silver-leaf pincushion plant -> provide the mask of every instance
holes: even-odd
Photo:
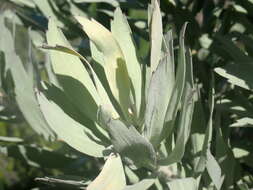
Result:
[[[123,168],[122,161],[132,170],[144,167],[150,171],[151,177],[148,181],[140,181],[144,190],[153,184],[159,173],[161,167],[180,162],[184,154],[187,140],[189,136],[194,106],[194,90],[191,55],[189,50],[184,43],[186,23],[182,28],[179,38],[179,47],[175,58],[172,32],[170,29],[164,36],[162,26],[162,18],[158,2],[153,0],[149,8],[150,48],[150,60],[148,64],[140,62],[130,27],[126,18],[120,8],[116,8],[110,30],[94,20],[79,16],[75,17],[85,33],[89,37],[91,54],[94,64],[90,64],[88,60],[72,48],[61,30],[53,19],[49,19],[47,36],[47,44],[42,47],[49,50],[52,67],[56,77],[48,83],[43,83],[43,90],[37,94],[39,106],[47,123],[58,137],[75,149],[85,154],[95,157],[108,157],[103,169],[97,178],[88,185],[87,189],[92,190],[96,189],[121,190],[130,188],[135,186],[127,186]],[[166,148],[168,144],[173,144],[175,130],[176,134],[175,144],[171,148]]]

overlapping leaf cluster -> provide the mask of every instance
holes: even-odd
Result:
[[[246,138],[241,144],[237,141],[246,134],[249,129],[228,128],[251,126],[251,66],[251,24],[249,20],[252,3],[243,0],[230,3],[178,1],[152,1],[148,9],[148,17],[135,18],[136,13],[143,15],[145,2],[111,1],[99,1],[110,5],[107,10],[97,4],[92,4],[89,8],[97,8],[97,12],[112,18],[108,27],[108,22],[103,23],[106,27],[94,19],[88,19],[86,14],[80,8],[79,3],[91,1],[18,1],[12,0],[19,16],[14,19],[16,23],[37,21],[32,19],[27,19],[27,13],[34,14],[35,9],[50,17],[46,34],[46,42],[41,47],[41,41],[36,41],[41,34],[32,30],[29,34],[36,45],[40,44],[40,51],[49,53],[51,65],[48,61],[45,70],[47,77],[43,76],[41,70],[31,57],[31,51],[28,58],[18,52],[15,42],[15,24],[11,25],[6,22],[11,15],[7,12],[1,15],[2,34],[7,37],[0,40],[1,82],[2,89],[8,93],[13,89],[15,96],[15,100],[24,117],[37,133],[49,139],[59,139],[80,152],[93,157],[104,157],[106,162],[101,172],[93,182],[75,181],[50,178],[38,178],[38,181],[80,188],[95,189],[209,189],[248,189],[252,182],[252,177],[249,171],[251,167],[250,143]],[[65,33],[69,39],[78,37],[83,42],[82,50],[90,50],[91,56],[87,56],[83,51],[79,51],[66,40]],[[31,165],[38,167],[36,163],[24,153],[28,146],[14,146]],[[1,115],[9,121],[16,121],[19,117],[18,112],[13,116],[12,112],[4,110]],[[1,137],[1,141],[9,143],[23,143],[23,139]],[[118,5],[129,6],[130,23]],[[4,154],[13,155],[13,147],[8,146],[1,149]],[[29,11],[23,12],[16,5],[29,7]],[[172,28],[178,31],[176,43],[174,41],[177,32],[172,32]],[[193,53],[194,68],[193,70],[191,52]],[[187,31],[185,21],[190,21]],[[102,18],[93,13],[100,22]],[[227,77],[228,82],[218,76]],[[185,45],[190,44],[192,51]],[[247,147],[242,143],[249,143]]]
[[[161,15],[158,3],[153,1],[151,7],[150,33],[151,37],[151,52],[150,67],[143,65],[142,69],[137,57],[129,26],[125,17],[118,7],[115,11],[110,31],[94,20],[90,20],[84,17],[75,17],[90,39],[94,60],[99,60],[92,68],[89,62],[72,48],[53,19],[49,20],[46,49],[51,49],[50,53],[52,62],[52,66],[58,80],[56,84],[44,84],[44,92],[37,95],[41,110],[50,126],[58,136],[71,146],[88,155],[100,157],[105,156],[107,152],[118,153],[130,168],[145,167],[156,173],[160,165],[174,164],[182,159],[189,134],[194,105],[194,92],[190,51],[185,48],[184,37],[186,25],[182,29],[180,36],[180,46],[177,63],[177,75],[175,69],[172,34],[170,30],[167,35],[163,37]],[[161,156],[159,153],[160,147],[172,133],[174,126],[177,126],[178,134],[175,146],[172,152],[165,151]],[[103,67],[100,73],[94,71],[97,66]],[[160,34],[153,30],[152,27],[160,28]],[[179,117],[177,115],[180,105],[182,105]],[[114,188],[123,188],[115,184]],[[112,144],[111,151],[107,148]]]

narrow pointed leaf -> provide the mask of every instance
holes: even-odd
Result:
[[[20,58],[16,54],[14,47],[14,42],[11,34],[9,30],[5,26],[4,21],[1,16],[0,21],[0,25],[2,22],[2,30],[5,37],[0,39],[0,50],[4,52],[5,57],[5,61],[6,67],[5,65],[6,72],[10,72],[14,83],[14,87],[15,99],[23,115],[27,121],[31,126],[38,134],[43,135],[47,139],[53,138],[54,134],[43,117],[43,116],[39,108],[38,103],[35,96],[35,92],[33,83],[25,70]],[[3,43],[9,44],[8,46]]]
[[[122,164],[121,159],[119,155],[110,155],[105,164],[102,170],[95,180],[87,187],[87,190],[114,190],[112,189],[118,190],[122,190],[125,188],[126,184],[124,170]]]
[[[11,67],[11,70],[13,78],[15,84],[15,88],[16,100],[18,104],[21,111],[28,122],[33,128],[34,130],[40,134],[43,134],[44,137],[48,139],[51,137],[55,137],[52,131],[43,117],[40,111],[37,101],[36,102],[35,92],[29,78],[26,74],[21,62],[20,59],[12,54],[7,57],[6,62],[10,62],[15,63],[15,66]],[[11,58],[11,60],[8,59]]]
[[[50,54],[52,62],[53,69],[57,76],[61,85],[68,96],[73,100],[73,104],[82,112],[92,120],[96,120],[96,116],[98,105],[100,105],[100,99],[98,95],[95,87],[87,71],[78,57],[72,55],[57,51],[50,51]],[[50,19],[49,22],[47,34],[47,41],[50,46],[65,46],[72,49],[70,45],[64,36],[61,30],[57,28],[57,27],[53,19]]]
[[[58,137],[58,138],[62,140],[77,150],[88,155],[98,157],[102,157],[105,147],[97,143],[88,136],[87,132],[93,133],[90,130],[73,119],[68,115],[56,104],[52,101],[48,100],[44,94],[42,93],[38,93],[37,97],[40,104],[40,107],[43,113],[45,118],[49,124],[52,129],[54,130]]]
[[[86,134],[93,140],[99,144],[106,146],[107,146],[111,145],[108,134],[105,130],[100,127],[96,122],[91,120],[86,116],[81,113],[72,103],[70,99],[64,92],[62,89],[57,87],[53,85],[50,85],[46,83],[42,83],[44,87],[44,91],[43,91],[47,98],[48,99],[56,104],[61,108],[63,112],[82,125],[88,128],[90,130],[85,130],[85,127],[84,129]]]
[[[222,172],[220,167],[218,163],[214,157],[209,150],[207,153],[207,165],[206,165],[208,173],[217,190],[221,190],[220,189],[222,185],[224,180],[224,176],[222,176]]]
[[[5,25],[5,21],[4,14],[0,14],[0,25],[2,26],[1,29],[1,35],[6,37],[4,37],[0,38],[0,50],[4,53],[10,52],[14,52],[15,51],[14,42],[11,32],[9,31]],[[10,64],[6,64],[7,70],[9,65]]]
[[[166,159],[160,161],[160,164],[164,165],[168,165],[174,163],[179,162],[182,158],[184,154],[187,141],[188,140],[191,128],[192,118],[194,110],[194,93],[193,78],[192,80],[193,75],[192,70],[192,65],[189,51],[188,49],[187,57],[190,59],[187,62],[186,80],[184,90],[182,102],[182,108],[179,119],[178,124],[178,131],[177,138],[175,146],[173,150],[168,156]]]
[[[162,18],[159,5],[157,0],[152,0],[152,7],[151,12],[152,10],[151,17],[150,29],[151,41],[151,56],[150,60],[151,66],[151,72],[155,71],[159,63],[161,56],[161,52],[163,35]]]
[[[126,165],[125,164],[125,168],[123,169],[125,169],[125,173],[128,180],[130,184],[134,184],[139,182],[140,180],[138,175]]]
[[[253,118],[245,117],[240,119],[239,119],[234,123],[230,126],[232,127],[253,127]]]
[[[172,30],[169,30],[165,36],[163,38],[163,57],[168,56],[170,60],[169,61],[168,68],[169,82],[168,86],[170,86],[170,89],[174,89],[173,88],[175,84],[175,67],[174,52],[173,41],[173,37]],[[169,97],[170,99],[171,95],[171,93]],[[171,91],[172,94],[172,90]]]
[[[238,47],[232,42],[233,41],[226,36],[215,35],[215,39],[222,44],[219,46],[226,52],[229,54],[232,59],[234,63],[225,65],[226,66],[215,68],[215,72],[224,77],[228,79],[228,82],[246,89],[251,89],[253,88],[252,81],[253,83],[253,78],[251,72],[253,68],[253,58],[248,55],[247,55]]]
[[[94,72],[92,67],[91,67],[89,62],[80,54],[74,50],[69,47],[67,47],[59,45],[53,46],[43,45],[42,48],[47,49],[55,50],[57,51],[64,52],[68,54],[70,54],[76,56],[82,60],[86,63],[87,67],[89,67],[90,71],[92,74],[98,94],[100,97],[101,101],[104,106],[107,106],[107,109],[110,111],[114,118],[117,118],[118,116],[118,115],[111,102],[106,91],[105,90],[98,77],[95,72]]]
[[[130,107],[130,81],[129,79],[125,61],[121,50],[117,42],[110,31],[94,20],[90,20],[84,17],[76,16],[77,21],[81,24],[83,29],[90,39],[103,54],[104,58],[104,68],[106,75],[108,81],[112,92],[115,98],[119,103],[126,117],[128,110]]]
[[[186,70],[185,43],[184,45],[185,33],[187,23],[185,23],[181,30],[179,40],[180,44],[179,48],[178,65],[175,84],[173,88],[173,92],[170,98],[170,100],[166,113],[165,120],[164,133],[163,131],[164,137],[162,138],[164,138],[170,134],[173,128],[177,112],[179,108],[180,102],[182,97],[185,84],[186,76]]]
[[[121,9],[119,8],[118,7],[114,13],[114,19],[111,23],[111,28],[113,36],[114,36],[118,43],[123,53],[126,63],[127,70],[131,81],[131,84],[133,88],[132,93],[134,97],[135,102],[135,107],[137,114],[136,114],[138,117],[140,110],[141,105],[142,89],[142,78],[140,65],[137,58],[135,46],[134,42],[132,38],[132,33],[129,25],[126,18],[122,13]]]
[[[145,135],[153,145],[154,147],[158,146],[161,140],[161,134],[163,129],[164,121],[167,109],[169,103],[169,99],[172,91],[171,85],[167,85],[170,83],[170,73],[171,75],[170,67],[171,61],[170,63],[171,58],[169,56],[165,56],[161,61],[158,66],[156,70],[153,74],[151,79],[147,97],[147,103],[145,115]]]
[[[163,50],[165,55],[169,55],[171,59],[171,63],[174,63],[174,52],[173,39],[173,35],[172,30],[169,30],[164,36],[163,38],[164,50]],[[174,75],[175,69],[175,65],[173,64],[170,65],[171,69],[169,70],[173,71],[173,72],[170,77],[171,77],[171,83],[174,84],[175,78],[175,73]]]
[[[234,63],[232,64],[228,64],[222,67],[218,67],[214,69],[216,73],[229,80],[228,81],[228,82],[235,85],[243,88],[248,90],[253,89],[253,79],[251,70],[253,69],[253,64],[247,64]],[[253,59],[252,62],[253,63]]]

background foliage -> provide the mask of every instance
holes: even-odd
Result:
[[[35,177],[50,176],[56,178],[89,182],[96,177],[104,164],[104,160],[87,156],[74,150],[59,139],[52,139],[55,133],[43,124],[43,117],[36,106],[30,106],[29,100],[25,102],[21,101],[23,95],[35,99],[32,88],[40,88],[40,79],[51,81],[54,80],[47,51],[41,47],[45,42],[49,16],[53,18],[62,29],[66,37],[77,51],[92,62],[89,41],[73,17],[76,15],[93,17],[109,29],[115,7],[120,6],[127,16],[137,48],[138,58],[145,64],[149,64],[150,50],[150,37],[148,31],[148,17],[147,10],[149,1],[121,0],[101,0],[97,1],[87,0],[0,0],[0,7],[0,67],[1,77],[0,84],[1,88],[0,133],[0,189],[57,189],[59,186],[45,185],[34,181]],[[175,51],[177,56],[179,45],[179,34],[184,22],[189,22],[185,37],[186,43],[192,50],[194,80],[197,87],[197,95],[190,135],[181,161],[168,167],[161,168],[160,180],[155,182],[150,189],[169,189],[188,188],[197,189],[191,178],[196,178],[203,169],[196,164],[199,154],[209,155],[209,161],[204,172],[199,188],[224,189],[253,189],[252,166],[252,133],[253,120],[252,89],[253,79],[252,75],[253,51],[253,23],[253,2],[249,0],[220,1],[216,0],[209,1],[195,0],[160,0],[164,33],[172,29],[175,42]],[[141,179],[149,177],[149,172],[143,168],[136,170],[134,175],[126,166],[127,180],[129,184],[135,183]],[[15,51],[20,58],[21,67],[6,73],[7,61],[13,63],[18,61],[14,56],[9,60],[4,59],[4,53]],[[22,81],[24,85],[26,94],[15,92],[15,81]],[[203,152],[203,144],[208,146],[208,152]],[[60,188],[72,189],[72,185],[65,186]],[[11,37],[2,26],[12,33]],[[210,92],[215,92],[214,97],[210,96]],[[41,125],[47,130],[40,131]],[[204,143],[206,138],[212,143]],[[10,43],[12,37],[15,44]],[[193,172],[191,168],[197,169]],[[213,83],[210,78],[214,78]]]

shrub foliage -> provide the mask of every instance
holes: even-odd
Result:
[[[82,189],[93,190],[104,189],[108,190],[185,189],[195,190],[200,189],[252,189],[252,140],[251,129],[253,125],[252,86],[253,79],[251,74],[253,48],[252,43],[252,15],[253,3],[247,0],[229,1],[200,1],[183,0],[175,1],[151,0],[151,2],[128,0],[121,1],[111,0],[90,1],[84,0],[5,0],[0,3],[0,69],[1,104],[0,117],[1,124],[0,133],[0,189]]]

